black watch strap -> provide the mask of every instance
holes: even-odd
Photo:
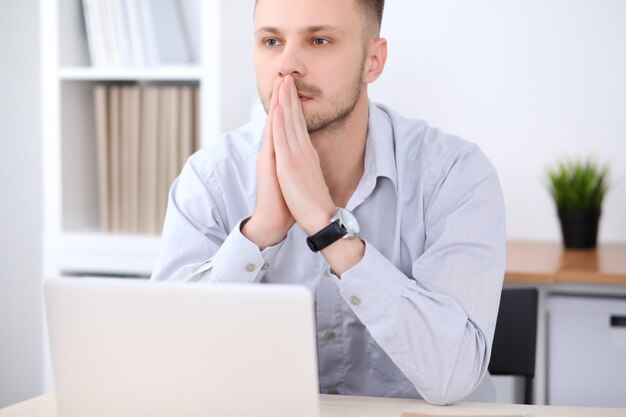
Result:
[[[313,235],[306,238],[308,247],[314,252],[317,252],[327,247],[347,234],[347,229],[340,224],[340,220],[337,219],[321,230]]]

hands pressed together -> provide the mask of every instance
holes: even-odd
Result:
[[[304,116],[301,102],[292,77],[287,76],[278,81],[274,89],[269,110],[265,134],[260,154],[257,160],[257,199],[255,211],[243,228],[242,233],[262,250],[279,243],[285,238],[290,228],[297,222],[309,236],[315,234],[330,223],[336,208],[323,176],[318,154],[311,141]],[[365,245],[361,239],[340,239],[321,251],[335,273],[339,276],[355,265],[364,257]]]
[[[243,233],[262,249],[278,243],[283,240],[289,229],[297,222],[310,236],[328,225],[335,211],[335,207],[321,169],[318,153],[311,142],[298,93],[292,76],[287,76],[278,81],[273,91],[262,148],[257,163],[257,199],[255,212],[243,228]]]

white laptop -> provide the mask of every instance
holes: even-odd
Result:
[[[313,302],[308,290],[298,286],[184,283],[160,283],[134,279],[90,278],[55,278],[44,281],[44,290],[57,404],[60,417],[188,417],[203,416],[230,417],[317,417],[319,408],[318,381]]]

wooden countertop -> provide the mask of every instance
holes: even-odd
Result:
[[[626,285],[626,243],[601,244],[596,249],[588,250],[565,250],[560,242],[508,241],[507,246],[507,263],[505,277],[505,282],[539,284],[571,283],[617,285]]]

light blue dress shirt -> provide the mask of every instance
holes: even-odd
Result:
[[[256,197],[256,165],[264,130],[264,120],[251,123],[220,138],[214,148],[201,150],[190,158],[171,188],[163,235],[163,247],[152,280],[166,280],[253,283],[286,283],[306,286],[315,296],[320,392],[356,395],[422,398],[434,404],[448,404],[462,400],[475,390],[487,371],[503,280],[505,261],[505,225],[503,197],[494,167],[476,145],[430,127],[426,122],[404,119],[383,105],[370,103],[364,173],[346,208],[357,217],[366,246],[364,259],[339,278],[333,275],[323,256],[308,249],[305,232],[296,223],[282,242],[263,251],[241,234],[240,223],[254,212]]]

